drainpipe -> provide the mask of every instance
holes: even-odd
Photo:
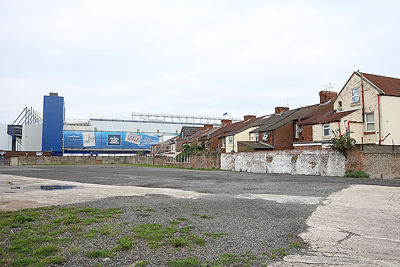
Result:
[[[361,82],[362,98],[362,121],[365,122],[365,112],[364,97],[363,81],[363,75],[361,72]]]
[[[340,122],[339,120],[338,123],[339,135],[341,135],[341,131]]]
[[[381,122],[380,107],[380,96],[382,95],[378,94],[378,117],[379,133],[379,145],[381,145]]]
[[[348,137],[350,137],[350,122],[353,122],[349,120],[348,123]]]

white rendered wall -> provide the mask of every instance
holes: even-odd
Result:
[[[43,125],[41,124],[34,124],[32,125],[23,125],[22,130],[22,145],[21,150],[24,151],[41,151],[42,149],[42,129]]]
[[[225,170],[250,172],[259,173],[268,173],[285,174],[306,175],[339,176],[345,175],[345,159],[344,155],[334,151],[328,150],[291,150],[287,151],[283,150],[281,151],[255,152],[227,153],[221,154],[221,169]]]

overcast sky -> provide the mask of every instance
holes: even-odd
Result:
[[[400,78],[400,1],[197,1],[131,1],[70,0],[64,1],[0,0],[0,123],[11,123],[26,105],[42,112],[43,95],[56,92],[65,97],[67,118],[107,117],[126,118],[133,112],[220,116],[227,111],[229,116],[240,117],[246,114],[266,115],[273,112],[274,107],[288,104],[291,108],[318,103],[318,93],[329,83],[333,83],[333,90],[339,91],[354,70]]]

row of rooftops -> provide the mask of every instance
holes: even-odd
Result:
[[[290,110],[286,107],[276,107],[274,114],[257,117],[253,115],[245,115],[243,121],[232,123],[232,120],[221,120],[221,127],[215,128],[211,125],[206,125],[203,127],[198,127],[184,126],[179,137],[174,138],[173,141],[180,140],[185,143],[190,143],[195,140],[208,140],[216,137],[221,138],[234,135],[245,130],[254,127],[258,127],[249,133],[269,132],[277,129],[292,121],[298,121],[298,126],[320,124],[338,121],[356,110],[340,111],[334,111],[334,102],[338,93],[331,91],[322,91],[319,93],[320,99],[320,103]],[[364,73],[357,71],[356,74],[361,76],[373,85],[382,94],[394,96],[400,96],[400,79]]]

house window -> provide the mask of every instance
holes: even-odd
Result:
[[[255,136],[255,141],[258,142],[259,142],[259,136],[258,132]]]
[[[267,142],[268,140],[269,134],[266,132],[263,134],[262,141]]]
[[[230,144],[233,143],[233,136],[230,136],[228,139],[228,141]]]
[[[295,127],[295,138],[299,138],[300,133],[304,130],[296,124]]]
[[[341,111],[342,111],[342,101],[339,101],[338,104],[338,110]]]
[[[324,137],[326,137],[330,136],[330,124],[324,124],[323,127],[323,133]]]
[[[354,88],[353,90],[352,88],[351,95],[351,103],[358,103],[360,100],[359,88]]]
[[[224,137],[223,139],[222,137],[222,144],[221,148],[225,148],[225,144],[226,146],[225,142],[226,142]]]
[[[369,113],[365,114],[366,131],[368,132],[373,131],[375,131],[374,122],[374,113]]]

